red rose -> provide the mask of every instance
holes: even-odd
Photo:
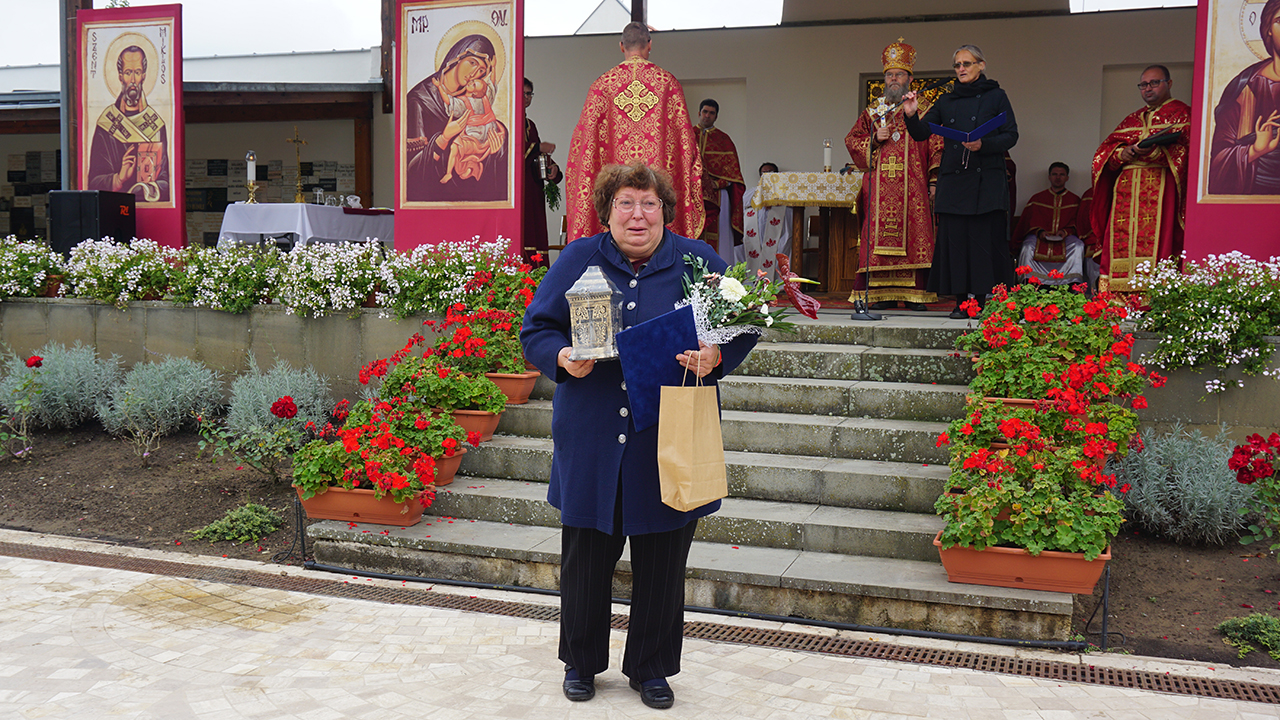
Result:
[[[33,355],[28,358],[25,365],[29,368],[38,368],[42,366],[43,360],[42,356]]]
[[[298,409],[295,402],[291,396],[283,396],[273,403],[271,407],[271,413],[277,417],[283,419],[289,419],[295,417]]]

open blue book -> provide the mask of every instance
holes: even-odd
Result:
[[[932,133],[943,137],[961,142],[971,142],[981,138],[1003,125],[1006,118],[1006,113],[1002,112],[995,117],[969,132],[964,132],[949,128],[933,123],[928,123]]]

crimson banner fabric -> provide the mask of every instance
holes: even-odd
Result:
[[[1272,37],[1280,20],[1280,3],[1257,0],[1200,0],[1198,10],[1191,149],[1193,157],[1188,178],[1185,249],[1190,260],[1237,250],[1261,260],[1280,254],[1280,143],[1280,108],[1274,98],[1280,97],[1280,81],[1270,80],[1271,70],[1280,59],[1280,37]]]
[[[184,154],[184,122],[182,100],[181,4],[77,11],[77,65],[78,189],[133,193],[137,200],[137,236],[175,247],[185,245]]]
[[[503,237],[508,239],[513,253],[520,253],[522,234],[523,161],[521,153],[523,120],[523,0],[399,0],[396,9],[396,231],[396,249],[407,250],[425,243]]]

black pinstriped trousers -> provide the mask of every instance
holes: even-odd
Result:
[[[680,529],[627,537],[622,533],[621,506],[615,511],[614,533],[609,535],[592,528],[562,527],[560,660],[584,676],[599,674],[608,668],[613,573],[627,539],[631,544],[632,591],[629,626],[622,664],[623,675],[639,682],[678,674],[683,635],[684,585],[688,555],[697,525],[696,518]]]

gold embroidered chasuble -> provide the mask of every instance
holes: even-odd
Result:
[[[1153,262],[1181,254],[1185,219],[1186,182],[1188,169],[1190,106],[1178,100],[1171,99],[1156,108],[1143,108],[1127,116],[1097,149],[1092,164],[1094,190],[1091,224],[1099,234],[1103,251],[1099,290],[1134,291],[1142,289],[1131,284],[1132,271],[1142,262]],[[1128,164],[1119,159],[1124,147],[1156,134],[1171,130],[1182,131],[1181,139],[1171,144],[1155,147],[1149,154],[1135,156]]]
[[[934,302],[937,296],[924,290],[927,274],[932,262],[935,240],[934,220],[929,198],[929,184],[936,180],[943,146],[942,137],[934,135],[925,141],[913,141],[907,133],[901,109],[895,109],[884,118],[892,134],[885,143],[875,144],[874,135],[880,119],[865,110],[844,140],[855,167],[865,172],[859,202],[864,214],[860,242],[870,242],[870,255],[862,248],[857,250],[859,265],[865,261],[870,268],[869,284],[873,301],[902,300],[921,303]],[[858,277],[859,288],[864,273],[860,270]]]
[[[604,232],[592,202],[593,184],[601,168],[610,164],[624,164],[639,158],[652,167],[662,169],[670,176],[678,198],[675,218],[669,227],[676,233],[689,238],[698,238],[705,223],[701,183],[702,165],[684,97],[683,88],[675,77],[655,64],[641,58],[630,58],[606,72],[592,83],[572,137],[566,169],[565,200],[569,240]]]

